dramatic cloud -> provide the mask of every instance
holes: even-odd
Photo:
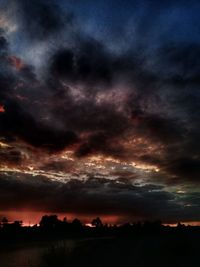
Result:
[[[180,196],[177,194],[166,192],[162,186],[151,185],[137,186],[122,181],[112,181],[104,179],[91,178],[83,182],[75,179],[65,184],[56,182],[52,182],[48,179],[37,176],[33,178],[22,174],[20,180],[11,176],[1,176],[1,207],[3,209],[6,201],[9,210],[18,210],[26,208],[33,211],[54,212],[71,214],[75,211],[77,215],[94,216],[98,214],[103,215],[118,215],[122,216],[127,220],[133,220],[140,219],[144,220],[149,218],[153,220],[160,218],[167,222],[183,220],[187,220],[187,212],[189,211],[190,215],[193,220],[200,219],[196,212],[199,211],[199,205],[197,205],[199,198],[199,193]]]
[[[170,1],[166,2],[152,1],[125,1],[126,7],[119,1],[109,4],[87,1],[83,6],[80,0],[75,3],[47,0],[30,2],[10,0],[0,3],[0,155],[1,210],[14,209],[13,202],[21,208],[35,210],[42,206],[44,211],[94,214],[95,210],[100,214],[109,214],[131,218],[161,218],[166,221],[187,220],[198,220],[196,204],[198,197],[195,192],[194,208],[190,201],[193,189],[199,186],[200,165],[199,128],[200,104],[199,85],[199,71],[200,39],[194,27],[199,25],[197,11],[200,7],[197,1],[193,1],[189,4],[185,1]],[[39,200],[43,194],[45,200],[42,205]],[[178,191],[185,191],[184,196],[179,196]],[[87,8],[88,16],[84,15]],[[193,31],[193,36],[187,35]]]

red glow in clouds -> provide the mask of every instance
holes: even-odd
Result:
[[[5,111],[5,109],[3,105],[0,105],[0,113],[4,113]]]
[[[23,62],[20,58],[13,56],[9,56],[9,58],[8,58],[12,66],[16,68],[17,70],[21,70],[25,66]]]

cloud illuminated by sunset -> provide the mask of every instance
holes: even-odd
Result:
[[[75,4],[71,1],[19,0],[7,1],[3,0],[0,4],[0,189],[0,213],[20,211],[24,214],[43,213],[73,214],[85,218],[101,215],[111,221],[160,219],[167,223],[200,221],[199,188],[200,167],[199,126],[199,73],[200,69],[198,60],[200,53],[198,26],[199,16],[199,2],[192,1],[189,8],[185,1],[151,2],[144,0],[139,4],[128,1],[86,1],[83,6],[80,0]]]

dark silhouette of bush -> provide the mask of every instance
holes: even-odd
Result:
[[[93,224],[91,225],[97,227],[95,228],[99,228],[103,227],[103,224],[100,218],[98,216],[97,218],[92,220],[91,224]]]
[[[41,220],[40,223],[39,222],[41,228],[48,229],[54,229],[58,227],[60,221],[58,219],[57,215],[53,215],[47,216],[49,215],[44,215]]]

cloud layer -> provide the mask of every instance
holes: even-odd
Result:
[[[170,221],[179,219],[198,220],[196,213],[198,198],[195,192],[194,208],[189,208],[188,203],[182,205],[177,192],[187,187],[183,199],[192,199],[191,188],[198,186],[200,169],[199,138],[199,68],[198,59],[200,52],[199,40],[194,28],[196,21],[196,11],[199,7],[197,1],[192,1],[189,8],[185,1],[163,3],[144,1],[133,4],[126,0],[127,9],[120,10],[123,23],[119,24],[116,19],[116,3],[111,7],[106,5],[86,3],[88,10],[106,10],[96,17],[91,13],[86,17],[82,15],[85,8],[79,1],[75,4],[43,0],[44,1],[2,1],[0,25],[0,148],[2,195],[2,209],[14,209],[10,196],[25,188],[29,194],[19,201],[19,206],[23,208],[23,203],[27,203],[32,191],[33,195],[27,208],[32,209],[40,207],[37,203],[41,191],[45,192],[47,198],[43,210],[56,211],[82,211],[89,214],[97,210],[101,213],[110,213],[139,218],[157,217]],[[38,173],[44,172],[41,179],[34,176],[24,182],[24,177],[32,170]],[[96,27],[102,20],[107,24],[102,32]],[[129,173],[140,188],[130,185]],[[62,178],[54,184],[56,174],[60,174]],[[185,38],[189,31],[194,31],[193,37]],[[90,177],[83,183],[82,177],[90,173]],[[118,184],[119,172],[124,182]],[[5,180],[6,174],[12,173],[11,178]],[[46,174],[45,186],[40,183]],[[66,177],[71,175],[71,181],[64,182]],[[78,200],[78,194],[82,195],[84,202]],[[181,205],[184,209],[175,216]],[[184,24],[181,11],[188,23]],[[95,178],[99,167],[100,178]],[[113,182],[107,182],[114,176]],[[73,180],[75,173],[78,180]],[[181,32],[181,26],[186,30]],[[67,206],[66,202],[73,203]],[[152,213],[157,209],[157,214]],[[56,201],[55,195],[59,195]],[[55,186],[55,190],[50,189]]]

